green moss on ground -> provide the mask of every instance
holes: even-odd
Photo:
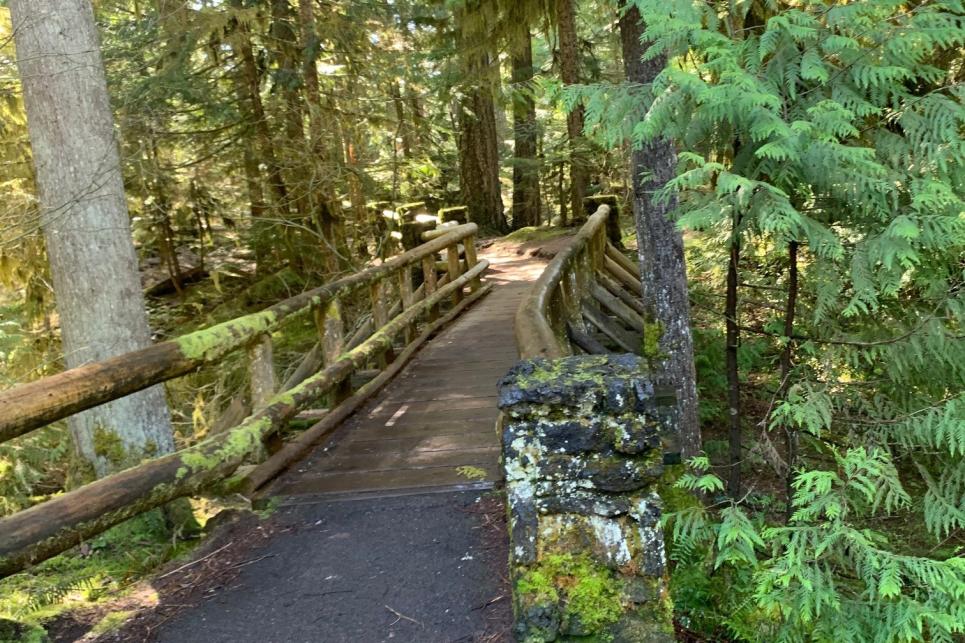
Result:
[[[544,241],[558,238],[573,233],[571,229],[558,228],[547,226],[532,226],[519,229],[504,237],[505,240],[520,243],[527,243],[537,241]]]
[[[135,613],[133,610],[118,610],[120,611],[111,612],[104,616],[90,631],[89,636],[95,637],[118,629],[126,623]]]
[[[30,569],[29,573],[16,574],[0,581],[0,618],[12,619],[37,628],[62,614],[78,608],[86,608],[121,596],[136,580],[149,574],[160,565],[188,553],[197,542],[173,541],[161,510],[155,510],[117,526],[86,543],[83,548],[75,548]]]

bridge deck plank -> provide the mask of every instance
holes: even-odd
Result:
[[[513,332],[513,315],[540,263],[532,260],[503,260],[488,257],[495,267],[489,279],[496,284],[492,293],[429,343],[385,390],[344,423],[328,443],[321,444],[274,483],[267,493],[289,497],[289,502],[297,502],[297,498],[376,494],[491,485],[499,479],[496,383],[518,359]]]

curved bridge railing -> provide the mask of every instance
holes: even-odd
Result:
[[[250,491],[263,485],[316,441],[330,431],[389,380],[433,333],[490,290],[479,281],[489,264],[476,258],[476,224],[462,224],[428,234],[428,241],[381,264],[285,300],[263,310],[133,352],[77,368],[0,392],[0,444],[76,413],[221,362],[235,351],[247,351],[251,415],[241,414],[234,427],[172,454],[160,456],[0,519],[0,579],[49,558],[125,520],[170,501],[216,487]],[[272,334],[282,332],[286,322],[313,314],[319,341],[285,383],[277,387],[272,358]],[[321,420],[263,462],[242,474],[235,474],[244,462],[261,459],[265,442],[326,394],[330,403]],[[370,300],[370,311],[353,336],[347,336],[342,302],[361,296]],[[351,375],[374,365],[376,376],[357,390],[352,390]],[[445,262],[436,257],[445,252]]]
[[[608,221],[613,214],[609,205],[601,205],[566,247],[553,258],[518,308],[515,320],[515,331],[521,358],[528,359],[539,357],[556,358],[581,353],[598,354],[612,352],[641,353],[644,330],[642,287],[639,280],[639,269],[635,263],[609,242],[607,234]]]

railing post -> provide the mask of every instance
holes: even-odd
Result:
[[[385,285],[384,281],[380,279],[372,284],[370,288],[370,294],[373,318],[373,332],[378,333],[388,322],[388,308],[386,304],[384,295]],[[378,362],[379,367],[383,369],[394,360],[394,352],[391,347],[379,353]]]
[[[582,329],[583,325],[582,314],[582,305],[580,285],[575,272],[569,270],[562,275],[559,291],[563,301],[563,306],[566,321],[578,328]],[[563,330],[565,336],[565,327]]]
[[[422,259],[422,265],[424,281],[424,293],[427,300],[437,289],[437,277],[435,263],[435,258],[432,254]],[[436,321],[439,316],[439,310],[438,306],[432,306],[429,311],[429,320]]]
[[[331,365],[338,361],[345,349],[345,331],[341,304],[339,298],[334,298],[323,307],[316,307],[314,311],[316,325],[319,334],[323,357],[323,362],[326,367]],[[350,378],[346,378],[339,382],[332,390],[333,399],[332,404],[336,405],[349,396],[351,387]]]
[[[475,235],[469,235],[464,241],[466,270],[468,270],[475,266],[478,261],[475,243]],[[473,292],[477,291],[481,286],[481,280],[477,277],[470,282],[470,291]]]
[[[277,385],[273,362],[273,348],[270,334],[266,333],[258,337],[258,339],[248,347],[248,367],[252,410],[263,408],[276,393]]]
[[[447,257],[449,283],[452,283],[461,276],[462,272],[458,249],[458,243],[454,243],[446,249]],[[461,287],[453,293],[453,303],[457,304],[462,300],[463,296]]]
[[[414,293],[412,285],[412,274],[409,267],[404,267],[398,272],[399,288],[401,297],[402,311],[408,310],[414,304]],[[406,346],[416,338],[416,324],[413,323],[406,326],[404,334]]]

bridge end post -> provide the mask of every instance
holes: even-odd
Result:
[[[654,385],[638,355],[610,355],[528,360],[518,363],[499,383],[499,404],[504,414],[502,446],[510,524],[510,563],[516,640],[547,642],[589,636],[596,640],[647,642],[674,641],[672,611],[666,577],[666,558],[660,522],[661,504],[656,488],[663,471],[664,450],[673,446],[677,429],[673,392]]]

